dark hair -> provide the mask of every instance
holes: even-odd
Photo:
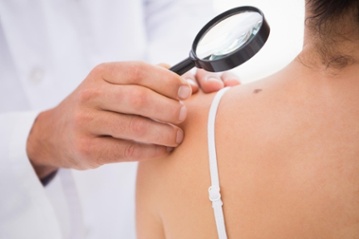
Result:
[[[342,16],[345,14],[353,14],[353,15],[359,23],[359,0],[307,0],[307,4],[308,4],[313,14],[310,18],[310,20],[314,20],[315,24],[320,25],[324,24],[329,21]]]
[[[323,62],[329,67],[341,68],[349,64],[353,59],[345,53],[342,53],[336,49],[337,43],[345,41],[350,39],[347,34],[351,34],[355,31],[357,37],[359,32],[359,0],[306,0],[306,6],[309,11],[306,21],[306,25],[313,30],[312,32],[318,36],[320,40],[317,45],[319,53],[322,55]],[[345,23],[344,19],[352,21],[354,24],[341,25]],[[354,25],[356,21],[357,26]]]

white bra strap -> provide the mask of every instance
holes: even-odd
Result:
[[[209,198],[212,203],[212,207],[213,207],[216,224],[219,239],[225,239],[227,238],[223,213],[223,208],[222,210],[223,203],[221,199],[219,180],[218,171],[216,151],[215,142],[215,120],[218,107],[221,99],[224,94],[229,88],[227,87],[218,92],[215,96],[211,105],[209,113],[208,124],[208,138],[209,160],[211,180],[211,185],[208,190],[209,192]]]

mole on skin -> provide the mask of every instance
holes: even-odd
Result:
[[[256,89],[252,92],[255,94],[259,93],[263,90],[261,89]]]

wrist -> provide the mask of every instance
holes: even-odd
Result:
[[[37,117],[34,122],[30,132],[28,136],[26,148],[27,155],[37,175],[40,180],[45,178],[57,171],[57,167],[51,165],[49,159],[50,155],[47,152],[46,139],[47,138],[43,136],[47,134],[46,127],[42,126],[45,116],[46,112],[41,112]]]

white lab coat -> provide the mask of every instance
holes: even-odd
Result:
[[[26,139],[32,124],[39,111],[55,106],[77,86],[94,66],[102,62],[115,61],[144,60],[154,63],[167,62],[173,64],[188,56],[192,40],[202,25],[212,18],[212,0],[150,0],[144,1],[135,0],[0,0],[0,238],[8,239],[27,238],[45,239],[70,238],[123,238],[128,239],[135,238],[134,220],[134,190],[136,163],[123,163],[104,166],[94,170],[84,171],[60,170],[55,179],[45,189],[37,178],[26,155]]]

